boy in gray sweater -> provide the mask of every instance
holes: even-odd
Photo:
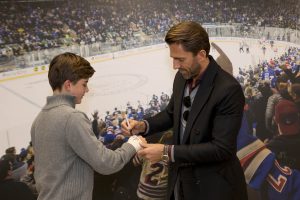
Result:
[[[42,200],[54,199],[61,200],[92,200],[93,180],[94,170],[105,175],[114,173],[120,170],[135,154],[141,147],[139,142],[146,142],[144,138],[135,136],[130,137],[127,143],[124,143],[122,147],[114,151],[107,149],[95,136],[93,132],[91,123],[86,115],[82,112],[75,109],[75,104],[80,104],[83,97],[89,90],[87,85],[89,78],[93,75],[95,71],[87,60],[72,53],[64,53],[57,56],[51,61],[48,74],[48,79],[53,91],[53,96],[47,97],[47,102],[32,124],[31,133],[31,137],[35,154],[35,174],[36,184],[39,195],[37,199]]]

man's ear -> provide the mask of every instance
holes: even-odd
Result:
[[[200,60],[200,62],[207,59],[207,55],[205,50],[200,50],[197,54],[196,56],[199,62]]]

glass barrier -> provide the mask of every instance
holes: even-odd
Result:
[[[66,39],[61,39],[65,45],[61,47],[42,50],[37,50],[30,52],[22,52],[22,56],[14,56],[12,52],[13,45],[4,47],[6,48],[1,50],[6,52],[6,56],[0,56],[0,73],[2,72],[29,67],[47,65],[54,56],[63,52],[72,52],[85,57],[95,56],[102,54],[115,52],[134,48],[162,43],[164,42],[165,33],[161,33],[153,35],[147,35],[141,32],[137,32],[129,41],[119,39],[119,40],[107,42],[97,42],[90,44],[84,44],[84,41],[79,44],[71,44],[70,40]],[[239,37],[252,38],[266,40],[276,40],[285,41],[297,44],[300,44],[300,34],[298,30],[278,28],[274,27],[263,27],[247,26],[239,24],[234,24],[230,25],[226,24],[203,24],[210,37]]]

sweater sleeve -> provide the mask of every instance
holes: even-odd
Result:
[[[66,130],[66,139],[71,147],[77,155],[90,165],[94,170],[101,174],[105,175],[114,173],[118,171],[123,168],[126,163],[134,156],[136,152],[133,146],[128,143],[124,143],[121,148],[119,148],[114,151],[107,148],[99,141],[97,139],[93,133],[91,123],[85,114],[77,111],[72,113],[70,115],[65,128]]]

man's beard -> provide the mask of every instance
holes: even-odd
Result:
[[[198,76],[200,71],[200,64],[196,63],[195,66],[196,67],[191,68],[193,67],[189,68],[190,70],[185,69],[183,68],[184,69],[179,69],[179,71],[185,80],[193,79],[194,78]]]

